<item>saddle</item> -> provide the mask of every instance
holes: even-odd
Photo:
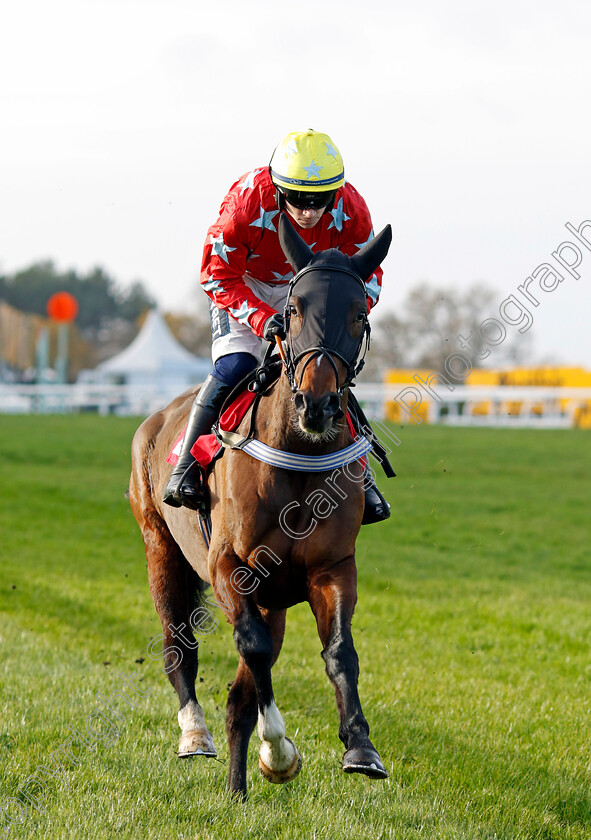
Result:
[[[262,394],[278,377],[281,372],[281,362],[268,363],[266,359],[264,364],[252,371],[237,384],[223,403],[218,417],[209,434],[201,435],[191,449],[191,454],[195,460],[191,470],[196,486],[200,486],[203,502],[199,512],[199,524],[205,544],[209,547],[211,531],[210,507],[208,485],[208,477],[217,459],[223,455],[224,449],[219,432],[231,434],[238,428],[248,411],[252,408],[249,435],[253,437],[257,403]],[[186,429],[185,425],[165,461],[174,466],[178,461]]]

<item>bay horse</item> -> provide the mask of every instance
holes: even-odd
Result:
[[[316,619],[327,675],[333,683],[340,720],[339,736],[345,747],[342,770],[385,779],[388,774],[371,740],[357,690],[359,668],[350,625],[357,598],[355,547],[364,509],[364,468],[355,441],[346,419],[349,386],[360,367],[359,356],[364,338],[369,339],[365,282],[385,258],[392,238],[390,225],[351,258],[334,249],[314,254],[282,214],[279,224],[280,243],[295,272],[285,311],[287,335],[280,375],[266,389],[258,402],[255,418],[245,416],[235,436],[244,436],[248,430],[263,453],[276,455],[257,461],[245,448],[227,448],[208,478],[211,512],[208,549],[195,511],[163,505],[162,498],[170,467],[165,460],[182,431],[197,389],[187,392],[143,422],[133,438],[129,498],[145,544],[150,591],[161,622],[165,670],[179,697],[180,756],[216,756],[215,746],[194,690],[198,666],[197,645],[191,625],[196,596],[208,583],[231,625],[239,658],[237,673],[227,698],[226,727],[229,749],[229,789],[239,797],[246,798],[247,748],[258,720],[260,772],[271,782],[288,782],[298,774],[302,758],[287,734],[274,698],[271,671],[282,646],[287,608],[307,600]]]

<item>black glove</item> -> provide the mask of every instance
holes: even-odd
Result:
[[[263,327],[263,338],[268,341],[274,342],[276,335],[281,339],[286,339],[286,333],[283,315],[276,313],[269,318],[268,318]]]

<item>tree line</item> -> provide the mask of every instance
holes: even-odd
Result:
[[[55,325],[47,318],[47,302],[58,291],[70,292],[78,302],[78,314],[70,329],[70,353],[69,378],[73,381],[81,369],[94,367],[100,362],[119,352],[132,341],[138,331],[138,319],[156,303],[140,280],[126,286],[121,285],[99,265],[86,273],[72,269],[60,271],[52,260],[38,262],[11,274],[0,274],[0,322],[0,379],[11,381],[29,380],[34,374],[37,341],[44,327],[49,329],[52,361],[55,356],[56,332]]]
[[[110,320],[118,319],[133,322],[147,309],[155,306],[155,301],[141,281],[136,281],[129,286],[121,286],[102,268],[97,266],[86,274],[73,270],[59,271],[51,260],[36,263],[11,275],[0,275],[0,299],[22,312],[46,316],[47,301],[56,291],[68,291],[78,300],[79,310],[76,322],[80,330],[98,330],[106,326]]]

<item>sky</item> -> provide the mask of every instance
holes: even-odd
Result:
[[[343,155],[346,176],[367,200],[376,231],[390,223],[394,241],[384,265],[384,287],[378,312],[399,310],[407,293],[420,282],[464,291],[479,282],[494,290],[496,306],[484,316],[500,318],[498,309],[516,289],[544,263],[564,241],[578,242],[565,226],[591,220],[591,5],[583,0],[513,2],[358,0],[216,0],[20,0],[5,8],[0,29],[0,272],[10,273],[43,259],[84,272],[100,264],[122,285],[141,279],[165,311],[191,311],[206,304],[197,282],[203,242],[227,189],[241,174],[267,163],[276,144],[289,131],[311,127],[329,134]],[[537,306],[530,304],[532,342],[528,362],[591,366],[591,251],[582,246],[578,280],[566,271],[554,290],[536,292]],[[561,251],[570,263],[576,252]]]

